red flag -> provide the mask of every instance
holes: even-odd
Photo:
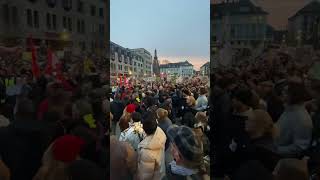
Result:
[[[52,63],[53,59],[52,61],[53,58],[53,55],[51,49],[48,49],[47,52],[47,64],[45,69],[45,73],[51,75],[52,75],[53,68]]]
[[[32,53],[32,72],[34,77],[39,78],[40,74],[40,70],[39,66],[37,62],[37,55],[35,46],[34,46],[32,37],[31,35],[29,39]]]
[[[126,75],[124,75],[124,81],[125,87],[127,84],[127,82]]]
[[[120,75],[120,79],[119,86],[122,87],[122,75]]]

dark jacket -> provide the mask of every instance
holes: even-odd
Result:
[[[182,111],[181,113],[182,119],[181,123],[184,125],[189,126],[187,127],[193,128],[196,120],[195,118],[196,112],[197,114],[197,110],[193,109],[192,107],[186,106]]]
[[[11,180],[19,180],[24,179],[29,180],[33,178],[40,166],[41,162],[42,156],[46,149],[49,142],[47,138],[48,136],[43,130],[45,129],[43,123],[35,120],[17,119],[11,123],[8,127],[0,129],[0,155],[3,159],[3,160],[10,170],[12,175]]]
[[[167,118],[161,121],[160,120],[158,126],[159,124],[159,126],[165,133],[167,136],[167,130],[172,124],[171,120],[167,117]],[[165,149],[166,151],[169,146],[170,142],[168,138],[167,139],[165,145]]]
[[[110,108],[111,112],[113,115],[113,120],[114,122],[118,122],[121,117],[123,113],[123,111],[125,107],[125,105],[120,101],[116,100],[110,103]]]
[[[230,154],[229,144],[231,143],[230,125],[232,124],[232,103],[230,95],[225,91],[219,88],[215,87],[214,88],[211,98],[212,105],[210,113],[210,119],[209,124],[211,128],[212,134],[212,145],[213,143],[212,154],[216,155],[215,161],[212,164],[214,170],[213,174],[217,177],[224,177],[224,175],[227,171],[229,165],[227,160],[231,159]]]

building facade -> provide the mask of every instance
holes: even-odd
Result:
[[[143,66],[142,66],[143,71],[143,75],[146,76],[151,77],[153,73],[152,72],[152,56],[150,52],[143,48],[139,48],[135,49],[131,49],[131,51],[142,58],[142,62]]]
[[[194,74],[194,66],[190,63],[188,61],[184,61],[184,62],[171,63],[165,64],[161,64],[160,66],[160,70],[161,74],[172,76],[187,77],[193,76]]]
[[[110,52],[111,56],[110,65],[110,76],[113,80],[117,77],[121,76],[142,77],[151,77],[152,75],[152,57],[150,53],[151,52],[149,52],[143,48],[135,49],[131,49],[125,48],[113,42],[110,42]]]
[[[251,51],[264,45],[264,43],[268,41],[271,36],[268,33],[267,17],[268,13],[264,11],[261,7],[259,7],[254,4],[249,0],[229,0],[225,1],[218,1],[211,4],[210,17],[211,21],[211,57],[216,59],[210,59],[214,62],[218,58],[217,55],[220,49],[227,45],[229,47],[233,50],[232,56],[244,51]]]
[[[0,41],[5,44],[10,45],[18,44],[26,46],[28,37],[31,35],[36,46],[44,45],[49,46],[55,50],[71,51],[76,54],[81,54],[81,52],[90,52],[103,53],[105,46],[105,40],[107,36],[106,26],[107,6],[105,0],[22,0],[2,0],[0,3],[0,7],[2,15],[0,19]]]
[[[237,47],[241,48],[254,46],[255,44],[264,42],[266,40],[267,30],[267,13],[259,7],[254,5],[250,0],[240,0],[238,1],[224,2],[212,5],[211,8],[212,12],[211,13],[211,21],[212,33],[211,38],[212,42],[218,42],[223,43],[229,41],[233,47]]]
[[[320,42],[319,44],[320,38],[320,2],[316,0],[314,0],[308,4],[298,11],[291,17],[288,20],[288,31],[290,44],[291,43],[295,45],[311,45],[315,48],[319,49],[320,47]]]
[[[200,67],[200,73],[198,73],[202,76],[209,76],[210,74],[210,62],[208,62],[206,63]]]

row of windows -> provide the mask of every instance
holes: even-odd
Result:
[[[263,38],[265,33],[265,26],[257,24],[244,24],[242,25],[232,25],[231,28],[231,37],[234,38]]]
[[[40,16],[38,11],[32,11],[31,9],[27,9],[27,25],[30,26],[28,27],[39,28],[39,16]],[[46,26],[48,30],[57,30],[58,28],[57,18],[56,14],[47,13],[46,16]],[[62,27],[65,29],[70,31],[71,33],[73,30],[73,25],[72,18],[70,17],[63,16],[62,19]],[[85,21],[83,20],[78,19],[77,22],[77,32],[79,33],[83,33],[83,35],[86,31]],[[98,28],[98,32],[102,35],[104,34],[104,26],[103,24],[99,24]],[[92,27],[92,32],[97,32],[94,23]]]
[[[62,0],[62,7],[67,11],[68,11],[72,10],[73,2],[73,0]],[[83,13],[83,14],[86,13],[85,3],[81,0],[77,0],[77,8],[76,8],[78,12]],[[56,7],[57,3],[58,5],[58,0],[46,0],[49,7],[52,8]],[[90,15],[92,16],[96,16],[97,14],[97,7],[94,5],[90,5]],[[103,8],[99,8],[99,17],[103,18],[104,16],[104,10]],[[34,0],[29,0],[32,1],[34,4],[35,0]]]
[[[3,18],[3,22],[7,25],[11,24],[15,24],[15,25],[19,24],[18,13],[18,8],[15,6],[10,6],[7,4],[3,4],[1,8],[2,8],[1,11],[1,15]]]
[[[135,72],[139,71],[139,69],[135,67],[133,68],[129,66],[124,66],[121,64],[117,64],[119,65],[117,67],[115,63],[111,63],[110,67],[112,71],[118,70],[122,71],[123,70],[123,66],[124,68],[125,71],[130,71],[128,70],[132,71],[133,70]],[[141,72],[143,72],[143,69],[140,69]],[[149,67],[150,69],[152,68],[150,67]]]

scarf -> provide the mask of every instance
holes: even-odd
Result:
[[[197,170],[191,169],[190,169],[177,165],[175,161],[171,161],[173,162],[169,163],[171,168],[172,173],[177,175],[186,176],[190,176],[198,173]]]

